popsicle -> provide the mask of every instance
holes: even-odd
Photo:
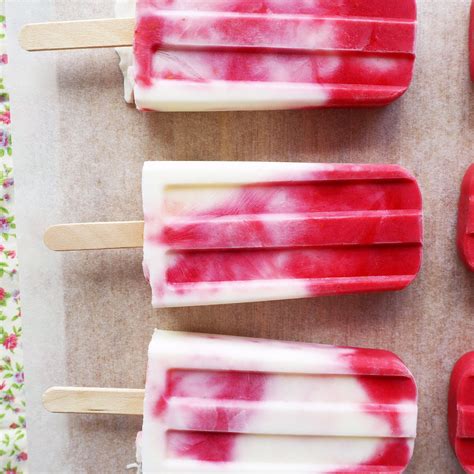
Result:
[[[410,460],[416,433],[417,391],[413,376],[397,357],[389,352],[262,340],[157,331],[150,344],[144,407],[141,458],[144,472],[283,472],[290,473],[339,472],[401,472]]]
[[[474,352],[470,352],[462,356],[455,365],[452,372],[449,390],[449,399],[448,414],[449,434],[450,442],[463,469],[469,474],[474,473]]]
[[[67,250],[134,247],[143,245],[145,275],[151,286],[153,307],[166,307],[235,303],[402,289],[414,280],[421,266],[423,233],[421,196],[417,181],[404,169],[395,165],[372,165],[248,162],[202,162],[146,162],[143,171],[143,194],[144,222],[59,225],[49,229],[45,237],[48,247],[57,250]]]
[[[32,29],[31,25],[22,33],[22,45],[31,50],[111,46],[123,46],[132,42],[131,30],[135,29],[133,53],[122,56],[122,68],[126,74],[126,91],[132,91],[137,108],[144,110],[176,111],[256,110],[385,105],[400,97],[410,85],[415,61],[416,13],[416,0],[337,0],[150,0],[137,0],[136,8],[132,1],[129,11],[119,2],[121,15],[132,16],[136,10],[136,19],[127,23],[117,18],[117,29],[109,23],[97,21],[97,32],[91,23],[71,24],[64,27],[41,25]]]
[[[420,192],[416,180],[401,167],[392,165],[350,165],[244,162],[146,162],[143,171],[144,243],[144,270],[152,289],[152,302],[155,307],[162,307],[258,301],[358,292],[402,289],[414,279],[420,267],[422,252],[422,221]]]
[[[150,344],[143,412],[143,429],[137,440],[138,457],[143,473],[283,473],[289,474],[356,473],[401,473],[407,467],[412,455],[416,435],[417,413],[417,390],[414,378],[402,361],[391,352],[371,349],[361,349],[269,340],[162,331],[156,331]],[[45,395],[50,411],[103,412],[118,402],[104,403],[111,391],[98,396],[97,391],[89,396],[87,408],[63,409],[69,393],[64,389],[52,389]],[[70,388],[69,394],[77,403],[78,395]]]
[[[467,171],[462,183],[459,205],[457,240],[458,250],[461,258],[470,270],[474,272],[474,165],[471,165]]]

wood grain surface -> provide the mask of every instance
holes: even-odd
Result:
[[[23,27],[19,36],[19,41],[23,49],[30,51],[44,51],[116,47],[132,45],[135,23],[135,19],[105,19],[103,20],[69,21],[63,22],[52,22],[28,24]]]
[[[144,388],[147,346],[154,328],[194,331],[389,349],[398,354],[412,370],[418,383],[420,396],[418,438],[409,473],[462,473],[448,444],[446,416],[449,375],[454,362],[463,353],[474,348],[474,275],[467,272],[457,258],[454,238],[459,187],[463,173],[473,159],[474,131],[474,90],[469,80],[467,53],[469,0],[419,0],[418,58],[413,86],[403,98],[385,109],[191,114],[140,113],[122,101],[122,79],[113,50],[97,50],[33,54],[22,51],[13,39],[24,23],[36,21],[106,18],[113,14],[112,2],[104,0],[37,2],[27,0],[9,3],[11,82],[20,265],[24,318],[30,464],[31,472],[118,473],[134,459],[134,438],[140,427],[139,417],[49,414],[41,405],[41,394],[50,385]],[[143,160],[269,160],[278,161],[398,163],[410,169],[419,179],[423,192],[425,211],[425,256],[421,274],[412,286],[401,293],[362,295],[227,306],[157,310],[150,308],[150,293],[141,270],[141,249],[97,251],[59,254],[47,250],[41,239],[47,227],[58,223],[142,220],[140,183]]]
[[[87,223],[60,224],[49,227],[45,232],[44,237],[44,244],[50,249],[56,251],[68,251],[91,250],[110,249],[139,248],[143,247],[144,235],[144,221],[136,221],[134,222],[109,222]]]
[[[87,387],[51,387],[43,394],[43,404],[44,408],[53,413],[64,413],[87,414],[143,415],[144,389],[91,388]]]

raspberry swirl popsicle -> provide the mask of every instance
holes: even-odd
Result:
[[[143,169],[144,235],[144,271],[152,289],[152,302],[155,307],[164,307],[234,303],[401,289],[410,284],[416,276],[421,265],[423,232],[421,195],[417,182],[405,169],[395,165],[359,165],[253,162],[146,162]]]
[[[375,106],[386,105],[401,96],[410,85],[415,60],[416,6],[415,0],[206,0],[137,0],[133,66],[129,65],[128,74],[137,107],[144,110],[172,111],[259,110],[351,106]]]
[[[471,271],[474,271],[474,164],[471,165],[466,173],[462,183],[461,192],[459,203],[458,225],[457,234],[457,242],[459,254],[466,265]]]
[[[416,434],[417,412],[417,389],[413,376],[400,359],[387,351],[271,341],[222,336],[156,331],[150,345],[144,407],[143,429],[139,445],[143,473],[279,473],[304,474],[327,473],[401,473],[411,459]]]
[[[469,352],[464,355],[458,360],[453,369],[450,382],[449,393],[448,418],[450,443],[460,463],[467,474],[474,474],[474,352]]]

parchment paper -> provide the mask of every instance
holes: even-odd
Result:
[[[123,472],[125,464],[134,460],[134,437],[141,424],[140,417],[59,415],[48,414],[41,406],[41,393],[51,385],[66,385],[143,388],[147,346],[154,327],[390,349],[401,356],[415,374],[420,389],[419,431],[410,473],[461,473],[448,443],[446,416],[447,389],[451,368],[460,355],[474,348],[473,313],[474,275],[468,274],[457,258],[454,239],[459,184],[465,169],[472,162],[474,93],[468,78],[467,41],[469,0],[419,0],[418,58],[413,86],[405,97],[387,108],[375,110],[335,110],[252,113],[171,114],[142,114],[122,101],[122,79],[114,50],[32,54],[20,51],[15,38],[21,25],[25,22],[106,17],[113,15],[112,1],[12,1],[8,2],[10,69],[17,189],[20,272],[23,297],[30,464],[31,472],[72,473]],[[150,294],[141,272],[141,250],[54,254],[44,247],[41,236],[49,224],[68,222],[141,219],[140,176],[143,160],[250,160],[399,163],[409,168],[419,178],[424,194],[426,223],[424,264],[419,279],[402,293],[327,298],[242,305],[153,311],[150,306]]]

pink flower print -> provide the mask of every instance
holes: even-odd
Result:
[[[18,455],[17,456],[17,460],[20,461],[26,461],[28,458],[28,456],[26,452],[22,452]]]
[[[0,115],[0,123],[9,124],[10,124],[10,111],[6,111],[1,114]]]
[[[3,343],[3,346],[7,349],[12,350],[16,348],[18,340],[17,336],[14,334],[9,334],[5,339]]]
[[[3,184],[3,188],[7,188],[13,186],[14,182],[14,179],[12,178],[8,178],[4,180]]]
[[[11,200],[11,196],[7,193],[8,194],[4,194],[3,199],[7,202],[9,202]]]
[[[23,383],[24,381],[24,374],[23,372],[19,372],[15,374],[15,378],[18,383]]]
[[[8,56],[7,54],[3,54],[1,55],[0,56],[0,63],[3,64],[8,64]]]
[[[15,429],[19,427],[20,426],[15,423],[11,423],[9,427],[11,429]]]
[[[9,402],[13,402],[15,399],[15,397],[11,395],[6,395],[3,399],[5,400],[3,401]]]
[[[4,246],[0,244],[0,252],[3,252],[4,248]]]
[[[4,380],[0,385],[0,390],[4,390],[6,386],[6,382]]]
[[[0,301],[3,301],[4,300],[6,295],[6,291],[2,288],[0,286]]]
[[[17,472],[16,468],[14,468],[12,469],[7,470],[6,469],[5,474],[17,474]]]
[[[1,232],[6,233],[10,230],[10,225],[6,217],[0,217],[0,226]]]
[[[16,257],[16,251],[12,250],[10,250],[6,252],[7,257],[13,259]]]

